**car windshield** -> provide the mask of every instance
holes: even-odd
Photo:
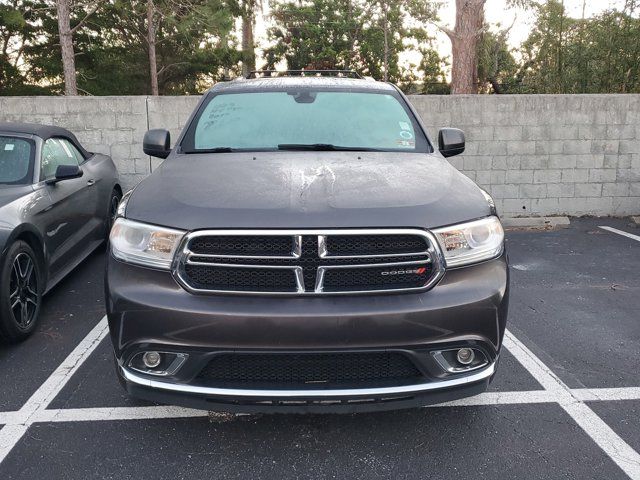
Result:
[[[0,136],[0,184],[21,185],[32,183],[33,173],[34,147],[32,141],[18,137],[4,136]]]
[[[188,129],[182,144],[183,153],[276,150],[329,150],[431,152],[429,143],[405,102],[396,92],[364,91],[342,91],[307,88],[299,88],[294,90],[222,93],[212,95],[205,101]]]

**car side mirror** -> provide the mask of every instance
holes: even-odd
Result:
[[[170,132],[164,129],[151,129],[144,135],[143,148],[144,153],[153,157],[165,159],[168,157],[171,151]]]
[[[446,158],[462,154],[465,150],[465,136],[462,130],[451,128],[444,128],[439,131],[439,149],[441,154]]]
[[[78,178],[83,176],[83,172],[81,168],[77,165],[58,165],[54,177],[46,180],[45,183],[50,184],[54,184],[66,180],[71,179]]]

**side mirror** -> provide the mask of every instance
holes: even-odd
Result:
[[[54,177],[46,180],[45,183],[50,185],[62,181],[70,179],[78,178],[83,176],[83,172],[81,168],[77,165],[58,165],[56,172]]]
[[[144,135],[143,146],[143,150],[145,154],[155,157],[164,159],[167,158],[171,151],[170,140],[170,132],[163,129],[154,129],[149,131]]]
[[[445,158],[455,156],[461,154],[465,151],[465,136],[462,130],[451,128],[444,128],[439,131],[439,149],[441,153]]]

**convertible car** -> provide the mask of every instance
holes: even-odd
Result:
[[[36,328],[42,296],[107,239],[122,193],[116,167],[109,156],[86,151],[71,132],[60,127],[28,124],[0,123],[0,339],[6,342],[18,342],[28,337]]]

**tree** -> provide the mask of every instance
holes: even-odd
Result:
[[[153,0],[147,0],[147,37],[146,37],[148,53],[150,74],[151,93],[154,97],[159,95],[157,64],[156,47],[156,27],[155,22],[156,8]]]
[[[412,31],[405,27],[405,22],[407,18],[406,0],[374,0],[363,4],[363,17],[364,25],[360,32],[361,36],[354,46],[354,50],[358,53],[361,60],[360,69],[367,75],[386,82],[391,81],[397,83],[402,83],[402,77],[411,74],[401,69],[399,63],[399,54],[406,49],[405,40],[412,38]]]
[[[221,0],[113,0],[94,16],[76,40],[77,50],[83,54],[77,57],[79,76],[83,89],[96,95],[115,94],[179,94],[199,92],[239,61],[241,55],[235,49],[230,36],[233,25],[233,18],[229,4]],[[132,65],[146,65],[146,68],[128,68]]]
[[[254,38],[255,15],[258,8],[262,8],[261,0],[241,0],[241,6],[240,4],[242,25],[241,24],[242,50],[242,73],[245,77],[252,71],[256,69],[256,62]]]
[[[487,0],[456,0],[456,18],[454,30],[441,27],[450,39],[452,46],[452,69],[451,94],[466,94],[477,93],[477,59],[478,45],[484,26],[484,7]]]
[[[58,28],[64,76],[65,90],[66,95],[78,95],[73,38],[73,34],[80,28],[81,28],[91,15],[92,15],[100,8],[101,2],[95,2],[94,6],[90,8],[83,18],[72,29],[71,24],[71,0],[56,0],[56,6],[58,22]]]
[[[450,87],[447,81],[446,76],[445,69],[448,64],[445,58],[441,57],[439,53],[434,48],[430,47],[421,49],[422,58],[418,68],[422,73],[422,87],[419,93],[426,94],[450,94]]]
[[[486,27],[478,47],[478,83],[480,91],[493,92],[497,94],[508,93],[517,93],[519,85],[518,79],[519,65],[512,53],[510,48],[507,43],[508,29],[493,33]]]
[[[29,85],[24,73],[20,68],[25,56],[25,50],[28,46],[40,33],[40,28],[31,21],[34,15],[34,9],[38,7],[38,2],[30,0],[11,0],[0,4],[0,94],[25,94],[46,93],[46,89],[39,89]]]
[[[276,25],[269,30],[269,35],[274,45],[266,51],[267,66],[273,68],[280,60],[286,60],[289,69],[355,69],[364,75],[387,81],[411,85],[411,73],[399,66],[400,53],[406,49],[409,41],[416,41],[420,44],[430,41],[423,30],[407,28],[408,18],[415,12],[429,19],[436,14],[432,4],[413,0],[303,0],[272,5],[272,17]]]
[[[269,29],[268,35],[275,44],[266,50],[267,68],[273,69],[279,60],[285,60],[289,69],[351,69],[355,59],[355,46],[364,24],[364,13],[361,6],[350,0],[305,0],[299,3],[289,2],[272,4],[271,15],[276,25]]]
[[[637,15],[639,7],[636,1],[628,1],[623,10],[609,10],[592,18],[570,18],[559,0],[550,0],[536,8],[537,17],[531,33],[520,49],[523,63],[518,74],[522,85],[519,91],[543,93],[628,93],[640,91],[640,66],[636,60],[640,55],[640,20]]]
[[[470,94],[478,92],[478,54],[481,38],[485,29],[484,14],[485,0],[456,0],[456,22],[453,30],[440,26],[438,27],[446,33],[452,43],[452,70],[451,93],[456,94]],[[511,6],[528,7],[538,4],[532,0],[507,0],[507,5]]]

